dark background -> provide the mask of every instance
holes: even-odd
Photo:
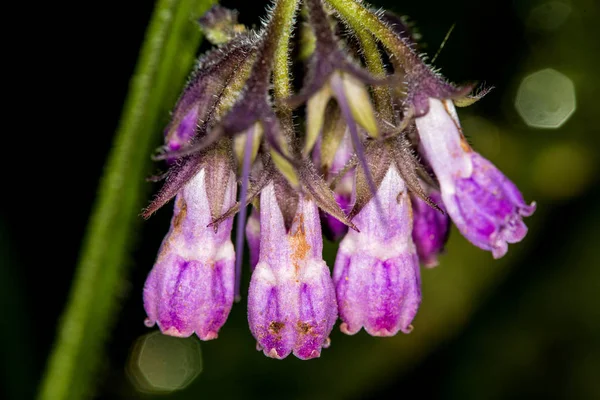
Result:
[[[457,25],[435,64],[453,82],[481,80],[497,88],[481,102],[459,112],[466,133],[476,149],[489,158],[520,187],[526,199],[537,201],[539,211],[526,221],[531,231],[522,243],[511,246],[508,256],[495,262],[490,255],[471,246],[454,230],[439,267],[423,272],[424,299],[412,333],[387,339],[371,338],[362,332],[350,338],[334,330],[331,349],[324,350],[321,359],[305,362],[290,358],[283,361],[270,360],[257,352],[245,318],[245,302],[236,305],[218,340],[202,344],[204,364],[202,374],[187,388],[164,398],[276,398],[338,398],[353,399],[410,396],[454,399],[509,398],[600,398],[600,265],[597,254],[600,217],[598,174],[598,48],[600,7],[595,0],[550,1],[458,0],[453,2],[432,0],[425,2],[376,1],[372,3],[411,17],[422,36],[423,50],[433,56],[453,22]],[[18,142],[19,148],[9,145],[11,156],[0,221],[0,296],[4,310],[0,340],[3,386],[9,398],[32,398],[40,378],[71,283],[79,248],[102,169],[117,123],[153,3],[106,1],[85,9],[67,3],[57,6],[60,16],[48,17],[49,29],[39,33],[39,48],[26,47],[38,57],[28,81],[34,88],[18,106],[26,113],[6,135]],[[97,381],[100,399],[142,398],[127,378],[127,362],[134,340],[148,332],[143,324],[142,287],[168,225],[170,210],[166,209],[141,226],[131,260],[131,273]],[[531,73],[550,67],[567,76],[575,85],[577,109],[568,121],[558,129],[530,129],[513,107],[521,80]],[[227,1],[222,4],[241,10],[242,21],[252,26],[264,14],[262,1]],[[559,3],[570,9],[562,25],[550,28],[538,21]],[[331,266],[335,247],[328,244],[325,255]]]

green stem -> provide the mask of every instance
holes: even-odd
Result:
[[[193,18],[202,14],[215,0],[159,0],[151,20],[132,81],[122,116],[99,188],[96,202],[89,222],[73,284],[38,395],[39,400],[75,399],[92,397],[105,340],[109,333],[118,307],[118,296],[123,290],[123,279],[130,264],[128,253],[140,219],[138,215],[144,203],[146,188],[144,178],[150,171],[149,154],[160,138],[160,126],[191,67],[200,38],[200,32],[193,22]]]
[[[368,69],[376,76],[382,78],[386,76],[386,71],[376,42],[372,34],[366,30],[355,20],[349,18],[348,23],[357,36],[359,40]],[[373,88],[373,94],[376,108],[379,113],[381,118],[392,124],[394,123],[394,118],[390,93],[388,86],[377,86]]]
[[[418,56],[410,46],[409,46],[400,38],[383,22],[372,12],[355,0],[326,0],[350,25],[355,24],[366,29],[370,32],[386,47],[389,52],[395,56],[405,69],[409,69],[419,64],[417,61],[419,60]],[[361,29],[354,29],[358,32]]]
[[[289,54],[289,43],[293,28],[295,17],[299,4],[299,0],[280,0],[277,6],[278,15],[277,13],[277,28],[278,32],[274,63],[274,75],[273,79],[274,89],[274,95],[276,99],[281,100],[288,98],[292,95],[292,91]]]
[[[289,152],[289,147],[294,138],[294,133],[292,119],[292,110],[288,105],[281,101],[291,96],[292,92],[291,76],[289,67],[290,63],[289,56],[289,43],[292,32],[296,14],[300,1],[298,0],[277,0],[272,17],[273,30],[272,34],[276,39],[275,47],[273,57],[273,78],[274,96],[277,101],[277,114],[284,128],[283,132],[287,143],[282,147],[285,151]],[[299,183],[298,178],[293,166],[278,153],[272,150],[271,154],[273,162],[292,185],[296,187]]]

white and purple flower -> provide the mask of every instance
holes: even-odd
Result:
[[[416,119],[422,153],[434,172],[440,184],[443,203],[448,213],[461,233],[476,246],[492,252],[495,259],[505,255],[508,249],[508,243],[517,243],[525,237],[527,229],[521,218],[534,214],[536,203],[526,204],[520,192],[515,185],[498,170],[493,164],[471,149],[463,135],[452,100],[441,100],[429,98],[429,113]]]
[[[290,230],[286,229],[282,212],[278,203],[274,184],[272,183],[262,191],[260,201],[260,218],[261,224],[260,257],[252,276],[248,296],[248,319],[251,331],[265,355],[275,358],[284,358],[291,353],[302,359],[319,358],[322,348],[328,344],[328,338],[337,318],[337,307],[334,289],[329,270],[322,257],[322,237],[317,205],[311,200],[301,196]]]
[[[375,197],[369,201],[353,220],[360,232],[350,231],[342,241],[337,256],[334,271],[334,279],[342,324],[341,329],[344,333],[355,334],[363,327],[372,336],[393,336],[400,330],[407,334],[412,330],[411,323],[417,312],[421,299],[419,261],[411,235],[412,231],[411,204],[407,189],[395,166],[391,166],[380,185],[376,195],[380,202],[385,215],[380,215],[375,203]]]

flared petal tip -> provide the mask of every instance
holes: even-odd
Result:
[[[180,331],[180,330],[173,326],[170,327],[166,329],[161,329],[162,334],[164,335],[182,338],[185,338],[190,336],[194,333],[192,332],[184,331]]]
[[[411,333],[413,329],[413,325],[409,324],[405,326],[395,326],[391,328],[365,327],[365,329],[369,335],[376,337],[391,337],[395,336],[400,332],[407,334]]]
[[[528,217],[532,215],[533,215],[537,208],[537,204],[534,200],[530,205],[521,207],[519,211],[519,214],[524,217]]]
[[[276,359],[282,359],[286,357],[281,357],[275,348],[272,348],[271,350],[267,352],[267,351],[264,352],[266,356]]]
[[[505,256],[508,251],[508,245],[505,241],[501,241],[494,246],[491,251],[492,251],[492,255],[494,259],[499,259]]]
[[[369,329],[365,328],[365,329],[369,335],[376,337],[391,337],[396,335],[398,331],[399,330],[391,330],[391,331],[386,328],[378,329]]]
[[[413,331],[414,327],[412,324],[410,324],[404,328],[399,329],[404,333],[407,334],[409,334]]]
[[[256,346],[256,350],[263,353],[267,357],[275,359],[280,360],[284,359],[292,353],[292,349],[281,343],[276,343],[271,340],[267,339],[268,345],[264,346],[259,342],[257,340]]]
[[[307,360],[317,358],[319,358],[321,354],[320,350],[312,349],[314,350],[312,350],[308,352],[294,352],[294,355],[299,359],[303,360]]]
[[[205,341],[213,340],[218,338],[218,332],[214,331],[208,331],[210,332],[202,333],[198,332],[196,333],[200,340]]]
[[[345,334],[348,335],[354,335],[359,331],[361,327],[357,328],[359,329],[353,328],[351,328],[346,322],[342,322],[344,323],[340,324],[340,331]]]
[[[433,257],[429,258],[421,260],[421,262],[422,266],[428,269],[431,269],[437,267],[439,264],[437,257]]]
[[[146,318],[144,321],[144,325],[149,328],[152,328],[156,323],[157,322],[149,318]]]

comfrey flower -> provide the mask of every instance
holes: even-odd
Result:
[[[421,267],[437,266],[448,236],[450,220],[474,244],[499,258],[507,252],[507,243],[520,242],[528,231],[521,218],[532,214],[536,206],[526,204],[517,187],[465,142],[453,105],[465,106],[481,98],[485,92],[471,96],[471,86],[460,87],[450,84],[419,57],[410,27],[392,13],[371,11],[360,0],[274,0],[268,19],[257,32],[237,24],[237,13],[216,6],[200,19],[200,26],[217,48],[202,56],[173,111],[163,144],[155,158],[168,163],[163,186],[143,214],[146,218],[174,198],[175,209],[170,228],[143,291],[148,326],[156,324],[165,335],[186,336],[196,333],[203,341],[216,338],[235,300],[242,297],[241,279],[244,242],[248,244],[252,275],[247,293],[249,327],[260,351],[277,360],[292,354],[301,359],[317,358],[330,343],[329,336],[339,315],[343,333],[354,334],[361,329],[376,337],[411,332],[421,299]],[[296,44],[307,63],[303,86],[293,93],[290,47],[297,36],[302,38]],[[332,275],[322,256],[322,233],[331,240],[341,240]],[[300,135],[293,121],[301,116],[296,107],[306,103],[306,131]],[[294,35],[301,6],[306,7],[307,28],[302,35]],[[237,226],[233,235],[233,218],[237,213]],[[252,203],[252,212],[247,219],[247,207]]]
[[[411,203],[407,188],[396,167],[392,164],[388,169],[376,193],[385,215],[380,215],[374,198],[369,201],[353,220],[360,232],[350,231],[342,241],[337,255],[334,272],[334,278],[339,305],[340,317],[343,321],[341,328],[344,333],[355,334],[362,326],[370,334],[376,336],[393,336],[400,330],[408,334],[412,329],[411,323],[417,312],[421,299],[419,261],[412,238]]]
[[[232,218],[227,219],[216,229],[207,226],[212,222],[211,210],[216,208],[215,212],[218,216],[234,204],[237,188],[233,171],[227,155],[213,157],[210,161],[214,165],[204,165],[196,175],[186,183],[175,198],[175,208],[170,230],[163,242],[155,265],[146,282],[144,290],[144,306],[148,314],[147,325],[151,326],[157,323],[163,332],[170,335],[186,337],[195,332],[203,341],[216,338],[221,327],[225,322],[233,303],[235,254],[231,238]],[[224,185],[215,185],[210,179],[219,179]]]
[[[301,359],[318,358],[322,347],[327,345],[329,335],[337,318],[337,307],[334,289],[329,269],[322,258],[322,240],[320,222],[316,204],[311,199],[301,196],[290,230],[286,229],[282,212],[275,193],[280,184],[271,183],[262,191],[260,202],[261,236],[259,261],[252,275],[248,296],[248,319],[251,331],[266,355],[275,358],[283,358],[292,352]]]
[[[429,103],[429,113],[416,119],[423,154],[428,161],[440,182],[442,198],[447,211],[462,234],[475,245],[485,250],[490,250],[496,259],[504,256],[508,250],[508,243],[520,242],[525,236],[527,229],[521,217],[530,216],[535,210],[535,203],[527,205],[518,189],[490,162],[472,150],[463,136],[452,100],[441,100],[430,98]]]

